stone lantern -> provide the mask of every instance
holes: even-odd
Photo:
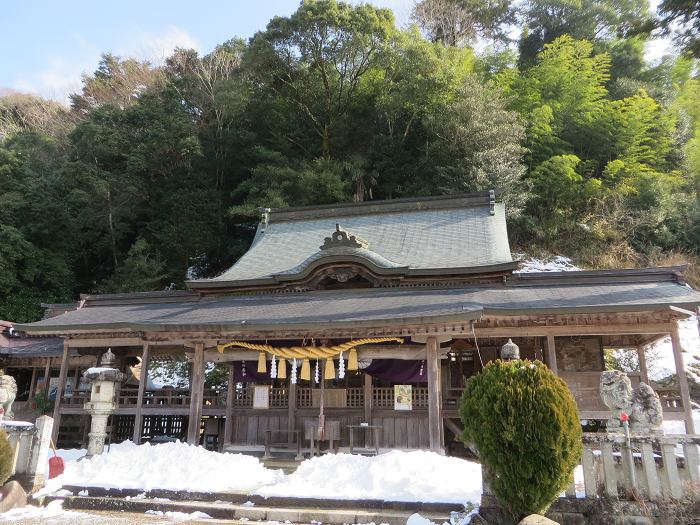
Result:
[[[506,344],[501,347],[500,354],[501,359],[507,361],[516,360],[520,359],[519,351],[519,347],[509,338]]]
[[[91,425],[89,436],[88,448],[86,458],[103,453],[108,418],[117,408],[115,397],[117,384],[125,381],[126,375],[113,367],[115,360],[115,355],[109,350],[101,357],[100,366],[88,369],[83,375],[84,379],[92,384],[90,400],[84,404],[84,408],[91,416]]]

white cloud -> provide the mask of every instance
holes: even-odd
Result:
[[[144,31],[138,28],[134,29],[124,42],[116,48],[115,53],[121,56],[130,56],[159,63],[169,56],[177,47],[200,50],[200,43],[183,29],[175,26],[170,26],[163,32],[159,34],[155,34]]]
[[[75,53],[69,56],[48,55],[44,67],[32,75],[19,77],[12,86],[15,90],[37,94],[67,104],[69,100],[69,95],[80,90],[82,75],[92,73],[97,67],[102,53],[111,52],[122,57],[133,57],[159,64],[178,47],[200,49],[198,41],[184,30],[175,26],[171,26],[158,33],[148,32],[136,27],[128,32],[110,49],[102,49],[79,34],[73,35]]]

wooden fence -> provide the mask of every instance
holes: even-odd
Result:
[[[678,500],[688,497],[700,500],[700,471],[698,449],[700,442],[700,435],[677,435],[655,436],[632,434],[629,448],[623,434],[585,433],[583,439],[584,449],[582,461],[583,479],[583,487],[571,485],[566,492],[567,497],[605,498],[656,501],[670,499]]]

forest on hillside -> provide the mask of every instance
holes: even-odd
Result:
[[[213,276],[230,266],[247,249],[258,219],[257,207],[282,207],[476,191],[496,188],[508,208],[512,247],[529,255],[564,254],[590,269],[690,262],[689,280],[699,285],[700,214],[700,8],[692,2],[665,0],[654,13],[646,0],[524,0],[515,4],[504,0],[421,0],[414,7],[411,26],[398,28],[391,10],[328,0],[305,0],[290,17],[276,17],[249,41],[233,38],[204,55],[180,48],[159,65],[105,53],[97,71],[84,77],[81,90],[71,96],[70,106],[17,92],[0,98],[0,319],[27,321],[40,317],[40,303],[75,300],[80,292],[112,292],[182,288],[187,278]],[[675,51],[651,63],[644,58],[647,42],[661,34],[674,39]]]

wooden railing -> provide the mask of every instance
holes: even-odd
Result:
[[[269,396],[270,408],[287,408],[289,405],[289,392],[288,388],[285,387],[281,388],[271,388]]]
[[[144,406],[181,407],[189,406],[191,398],[189,389],[164,388],[159,390],[145,390],[143,400]],[[394,409],[394,387],[373,387],[372,392],[372,399],[373,407],[379,409]],[[226,407],[227,390],[204,389],[203,406],[208,407]],[[251,408],[253,404],[253,385],[234,390],[233,401],[233,408]],[[270,408],[288,408],[289,387],[270,388]],[[346,389],[346,407],[355,409],[364,407],[365,399],[363,387],[352,387]],[[90,399],[90,391],[80,391],[76,390],[69,396],[63,396],[61,404],[67,408],[81,407]],[[118,391],[117,402],[120,407],[136,407],[138,400],[138,390],[133,388],[123,388]],[[300,387],[296,389],[297,403],[297,408],[312,408],[314,397],[313,391],[318,389]],[[428,387],[418,387],[414,386],[412,390],[413,394],[413,409],[428,408]]]
[[[297,388],[297,408],[312,408],[312,388]]]
[[[663,412],[683,412],[683,402],[679,391],[675,389],[657,389],[656,391],[660,398]]]
[[[85,402],[89,401],[90,395],[90,390],[75,390],[68,396],[64,395],[61,399],[61,405],[67,407],[80,407],[82,408]]]
[[[582,461],[583,486],[576,487],[573,483],[565,493],[569,497],[637,499],[652,501],[667,499],[679,500],[689,496],[700,501],[700,471],[698,449],[700,442],[700,435],[689,435],[645,436],[633,434],[628,448],[623,434],[586,433],[583,438],[584,450]]]
[[[364,389],[355,387],[355,388],[346,388],[347,402],[347,408],[360,408],[364,407]]]

